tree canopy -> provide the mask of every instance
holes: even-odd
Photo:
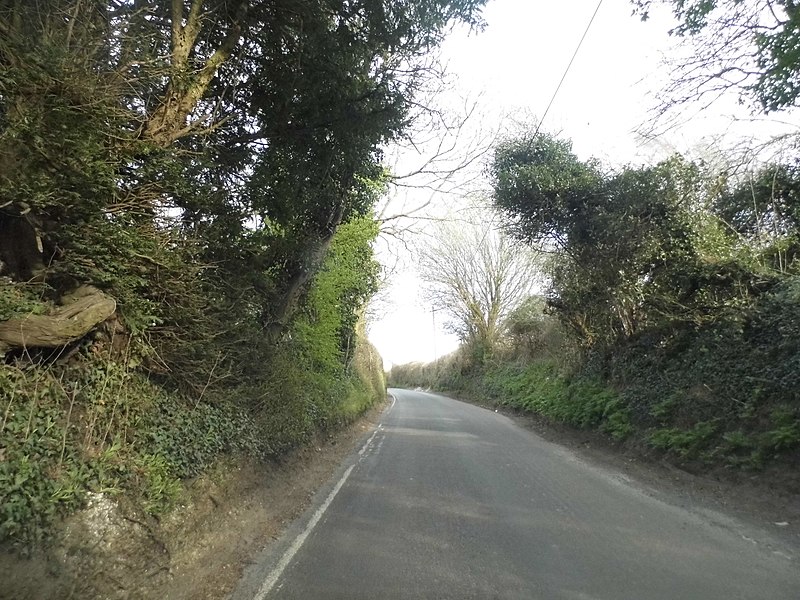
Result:
[[[0,249],[6,274],[20,282],[36,276],[46,281],[52,300],[80,282],[100,287],[116,298],[127,327],[142,332],[154,323],[177,333],[185,301],[201,312],[242,312],[237,303],[274,337],[280,337],[340,224],[369,215],[386,182],[380,147],[403,133],[415,93],[428,75],[427,54],[457,21],[479,28],[482,0],[426,0],[422,2],[291,0],[215,2],[207,0],[133,0],[118,2],[71,0],[3,1],[0,5],[0,211],[0,233],[16,242]],[[216,291],[194,299],[174,295],[209,286]]]
[[[731,178],[676,156],[653,166],[603,171],[595,161],[582,161],[571,153],[569,142],[541,134],[524,134],[498,145],[492,167],[496,206],[506,215],[509,231],[517,238],[555,252],[550,269],[552,281],[549,303],[586,343],[608,342],[644,329],[684,323],[701,324],[738,310],[782,275],[793,272],[798,231],[793,219],[795,172],[791,164],[766,166],[746,179]]]
[[[455,24],[481,28],[481,0],[0,0],[0,396],[7,411],[0,432],[0,481],[15,485],[0,485],[0,538],[26,545],[41,539],[46,523],[63,511],[76,508],[86,490],[123,489],[140,499],[145,512],[165,511],[179,487],[177,479],[198,475],[224,453],[271,456],[306,441],[314,431],[350,420],[384,394],[381,365],[364,339],[363,309],[379,277],[371,246],[377,231],[372,212],[389,179],[381,149],[407,132],[418,92],[433,76],[430,54]]]

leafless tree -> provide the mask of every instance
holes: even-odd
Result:
[[[520,246],[505,235],[500,228],[494,225],[492,216],[485,209],[476,212],[483,217],[483,222],[475,221],[470,226],[460,223],[439,223],[435,228],[434,239],[420,254],[419,269],[421,278],[429,285],[426,294],[434,309],[444,311],[450,318],[449,328],[481,358],[491,354],[502,334],[502,323],[509,312],[528,296],[538,277],[537,258],[528,248]]]
[[[381,225],[381,234],[405,246],[410,234],[419,232],[421,222],[441,220],[447,206],[462,201],[483,185],[485,161],[497,137],[497,128],[487,127],[481,111],[481,98],[463,98],[455,89],[453,78],[437,58],[431,58],[410,114],[408,130],[402,138],[394,140],[385,150],[385,161],[389,172],[387,193],[376,209],[376,216]]]
[[[775,112],[795,108],[799,92],[796,61],[787,60],[797,49],[797,27],[791,4],[778,0],[633,0],[638,14],[643,20],[647,19],[651,8],[659,4],[669,6],[677,21],[669,33],[679,42],[665,59],[665,65],[670,73],[669,80],[658,94],[654,115],[645,133],[654,134],[684,123],[706,110],[723,97],[734,97],[742,104],[751,108],[754,114]]]

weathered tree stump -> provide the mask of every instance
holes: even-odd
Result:
[[[113,315],[116,309],[116,303],[114,299],[92,286],[82,286],[62,297],[62,305],[49,315],[31,315],[13,319],[0,323],[0,356],[11,348],[32,348],[36,347],[53,348],[60,347],[80,339],[98,325]]]

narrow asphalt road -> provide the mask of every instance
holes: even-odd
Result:
[[[691,512],[651,497],[621,476],[589,465],[561,447],[545,441],[500,414],[433,394],[391,389],[396,401],[369,442],[364,446],[301,533],[292,531],[293,545],[287,541],[260,577],[271,581],[248,598],[315,599],[601,599],[800,600],[800,566],[794,550],[779,547],[763,532],[754,532],[729,519]]]

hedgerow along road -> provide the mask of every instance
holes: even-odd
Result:
[[[647,493],[622,475],[586,463],[566,449],[546,441],[501,414],[441,396],[417,391],[389,390],[395,400],[377,429],[320,495],[317,503],[248,573],[233,598],[237,599],[506,599],[711,600],[800,598],[800,574],[797,551],[771,539],[767,530],[756,530],[727,517],[681,508]]]

